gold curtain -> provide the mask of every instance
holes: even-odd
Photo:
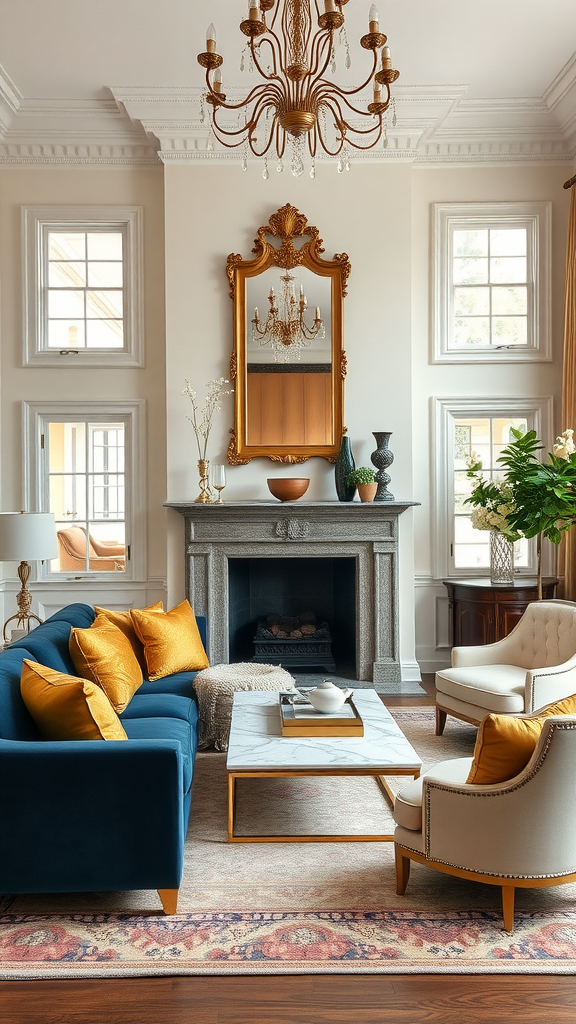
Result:
[[[562,401],[562,430],[571,427],[576,430],[576,183],[571,188],[571,199],[567,243],[566,282],[564,333],[563,382]],[[559,570],[560,580],[563,576],[563,597],[568,600],[576,601],[576,527],[572,527],[564,536],[560,551]]]

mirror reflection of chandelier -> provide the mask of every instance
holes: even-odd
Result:
[[[272,286],[268,295],[269,307],[266,321],[262,327],[257,306],[255,307],[252,323],[252,340],[257,341],[261,347],[271,345],[274,360],[278,362],[289,362],[292,358],[300,359],[301,349],[309,347],[313,338],[325,338],[325,326],[320,313],[320,308],[316,306],[315,317],[311,327],[306,324],[304,317],[307,306],[307,300],[301,284],[299,298],[296,294],[296,284],[294,276],[287,271],[279,277],[282,283],[282,294],[278,300]]]
[[[347,49],[346,65],[350,67],[343,9],[348,0],[323,0],[324,11],[320,12],[319,0],[249,0],[248,18],[241,22],[240,31],[248,37],[250,68],[258,73],[260,80],[239,103],[226,102],[221,69],[223,59],[216,51],[216,33],[213,24],[208,27],[205,52],[198,55],[198,61],[206,70],[207,101],[211,107],[211,122],[215,138],[226,148],[242,147],[243,169],[247,168],[248,151],[265,160],[263,177],[268,178],[268,157],[278,160],[277,169],[282,171],[287,140],[292,145],[291,171],[296,176],[303,174],[305,141],[312,161],[310,176],[315,177],[315,158],[318,152],[339,158],[338,170],[348,169],[349,146],[359,150],[372,149],[382,138],[387,145],[383,116],[390,104],[390,86],[400,75],[392,66],[386,35],[380,32],[378,11],[373,4],[369,10],[369,32],[361,37],[360,45],[373,54],[369,75],[356,89],[344,89],[326,76],[329,69],[336,70],[335,44],[338,32]],[[374,99],[363,108],[355,106],[351,99],[371,84]],[[231,123],[229,111],[238,112],[237,123]],[[269,11],[270,24],[265,20]]]

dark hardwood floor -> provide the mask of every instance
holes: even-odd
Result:
[[[41,981],[0,983],[0,1024],[417,1024],[508,1024],[518,1018],[525,1024],[573,1024],[576,1020],[576,977],[545,975],[362,975],[351,977],[336,975],[207,978],[187,977],[116,979],[96,981]],[[387,706],[433,703],[434,688],[432,676],[423,678],[426,697],[385,697]]]

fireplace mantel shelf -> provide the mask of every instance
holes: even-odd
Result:
[[[398,648],[398,522],[402,513],[420,503],[413,501],[362,502],[310,501],[281,502],[265,499],[206,504],[183,500],[166,502],[165,506],[179,513],[185,520],[186,595],[196,613],[208,617],[209,658],[212,664],[229,662],[230,584],[230,564],[239,559],[353,559],[355,576],[356,654],[356,678],[385,686],[384,693],[401,683],[401,673]]]

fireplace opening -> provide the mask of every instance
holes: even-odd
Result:
[[[285,558],[230,558],[228,562],[229,584],[229,653],[231,662],[258,660],[281,665],[289,670],[324,671],[356,679],[356,562],[355,558]],[[298,620],[312,616],[321,629],[313,642],[313,636],[305,629],[301,639],[293,636],[280,637],[281,642],[275,650],[267,645],[258,650],[262,631],[272,624],[271,619]],[[280,632],[298,632],[296,623],[293,629]]]

